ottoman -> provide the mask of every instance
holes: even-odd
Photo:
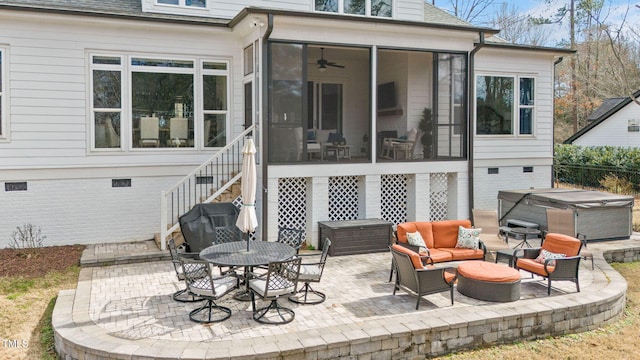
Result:
[[[458,279],[457,288],[458,292],[469,297],[487,301],[502,302],[508,302],[520,299],[520,285],[521,277],[519,271],[504,265],[481,261],[468,261],[460,264],[457,269]]]

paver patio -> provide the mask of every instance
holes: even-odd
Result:
[[[53,323],[56,334],[57,349],[68,359],[149,358],[219,359],[240,358],[311,358],[315,359],[344,358],[409,358],[415,356],[439,354],[475,346],[588,330],[616,320],[624,307],[625,281],[604,261],[601,250],[596,252],[596,269],[592,271],[590,263],[582,262],[580,266],[580,294],[572,282],[553,282],[552,296],[546,296],[546,281],[523,272],[521,299],[511,303],[491,303],[470,298],[454,292],[455,304],[451,306],[447,293],[424,296],[419,310],[415,311],[415,297],[400,291],[393,297],[393,284],[388,282],[391,254],[383,253],[330,257],[321,282],[313,287],[326,293],[327,301],[318,305],[297,305],[283,298],[282,303],[296,311],[296,318],[292,323],[278,326],[260,324],[251,319],[251,302],[239,302],[228,296],[218,302],[233,309],[232,317],[225,322],[203,325],[189,321],[188,312],[199,305],[172,301],[171,294],[185,285],[176,279],[171,261],[165,260],[82,268],[77,289],[61,292],[54,311]],[[118,245],[135,257],[135,245]],[[630,240],[623,246],[638,247],[638,240]],[[94,253],[104,251],[95,246]],[[604,248],[614,245],[602,243]]]

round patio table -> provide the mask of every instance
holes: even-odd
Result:
[[[199,257],[215,265],[230,266],[245,266],[245,272],[251,271],[252,266],[264,265],[276,261],[282,261],[290,258],[296,254],[296,250],[292,247],[284,243],[264,241],[250,241],[249,248],[247,252],[247,241],[234,241],[215,245],[205,248],[199,253]],[[247,288],[243,291],[233,296],[238,300],[246,301],[250,300]],[[249,281],[245,281],[247,285]]]

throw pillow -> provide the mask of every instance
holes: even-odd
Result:
[[[334,142],[338,143],[342,137],[342,134],[331,132],[333,133],[329,133],[329,137],[327,141],[329,143],[334,143]]]
[[[415,232],[413,233],[407,233],[407,239],[409,244],[411,245],[418,246],[419,248],[419,252],[426,252],[428,248],[427,247],[420,233],[421,232]]]
[[[553,260],[562,258],[566,257],[566,254],[556,253],[551,252],[544,249],[541,249],[541,250],[538,256],[535,260],[537,262],[544,264],[545,260]],[[551,266],[555,266],[555,261],[550,261],[549,264]]]
[[[479,245],[481,229],[477,228],[469,229],[459,226],[457,243],[455,247],[458,248],[466,248],[475,250],[479,249]]]
[[[307,130],[307,140],[311,141],[316,140],[316,131],[314,130]]]

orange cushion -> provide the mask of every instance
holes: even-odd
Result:
[[[514,269],[504,265],[481,261],[468,261],[460,264],[457,270],[458,274],[466,278],[489,282],[510,282],[519,281],[521,278],[520,273]]]
[[[560,254],[564,254],[567,256],[577,256],[581,247],[581,243],[578,239],[571,236],[557,233],[548,233],[546,236],[541,248],[554,253]]]
[[[470,220],[446,220],[442,221],[438,221],[432,222],[432,233],[434,243],[434,247],[439,248],[455,248],[457,243],[458,235],[458,227],[461,226],[465,228],[471,228],[471,224]]]
[[[422,261],[419,254],[403,246],[394,244],[392,247],[395,250],[401,253],[407,254],[410,258],[415,269],[423,269],[424,267],[422,263]]]
[[[444,262],[453,260],[451,253],[447,251],[445,251],[441,249],[431,248],[433,249],[429,249],[430,256],[434,263]]]
[[[439,250],[445,251],[451,254],[452,260],[467,260],[484,259],[484,253],[482,249],[478,249],[454,248],[444,248]]]
[[[544,265],[538,262],[533,259],[518,259],[517,264],[516,264],[518,268],[537,274],[543,276],[547,276],[555,270],[555,266],[547,266],[548,274],[544,269]]]
[[[405,222],[397,225],[397,237],[399,242],[408,243],[407,237],[406,233],[412,233],[418,231],[421,235],[428,249],[434,248],[434,244],[432,230],[432,226],[431,222]]]

